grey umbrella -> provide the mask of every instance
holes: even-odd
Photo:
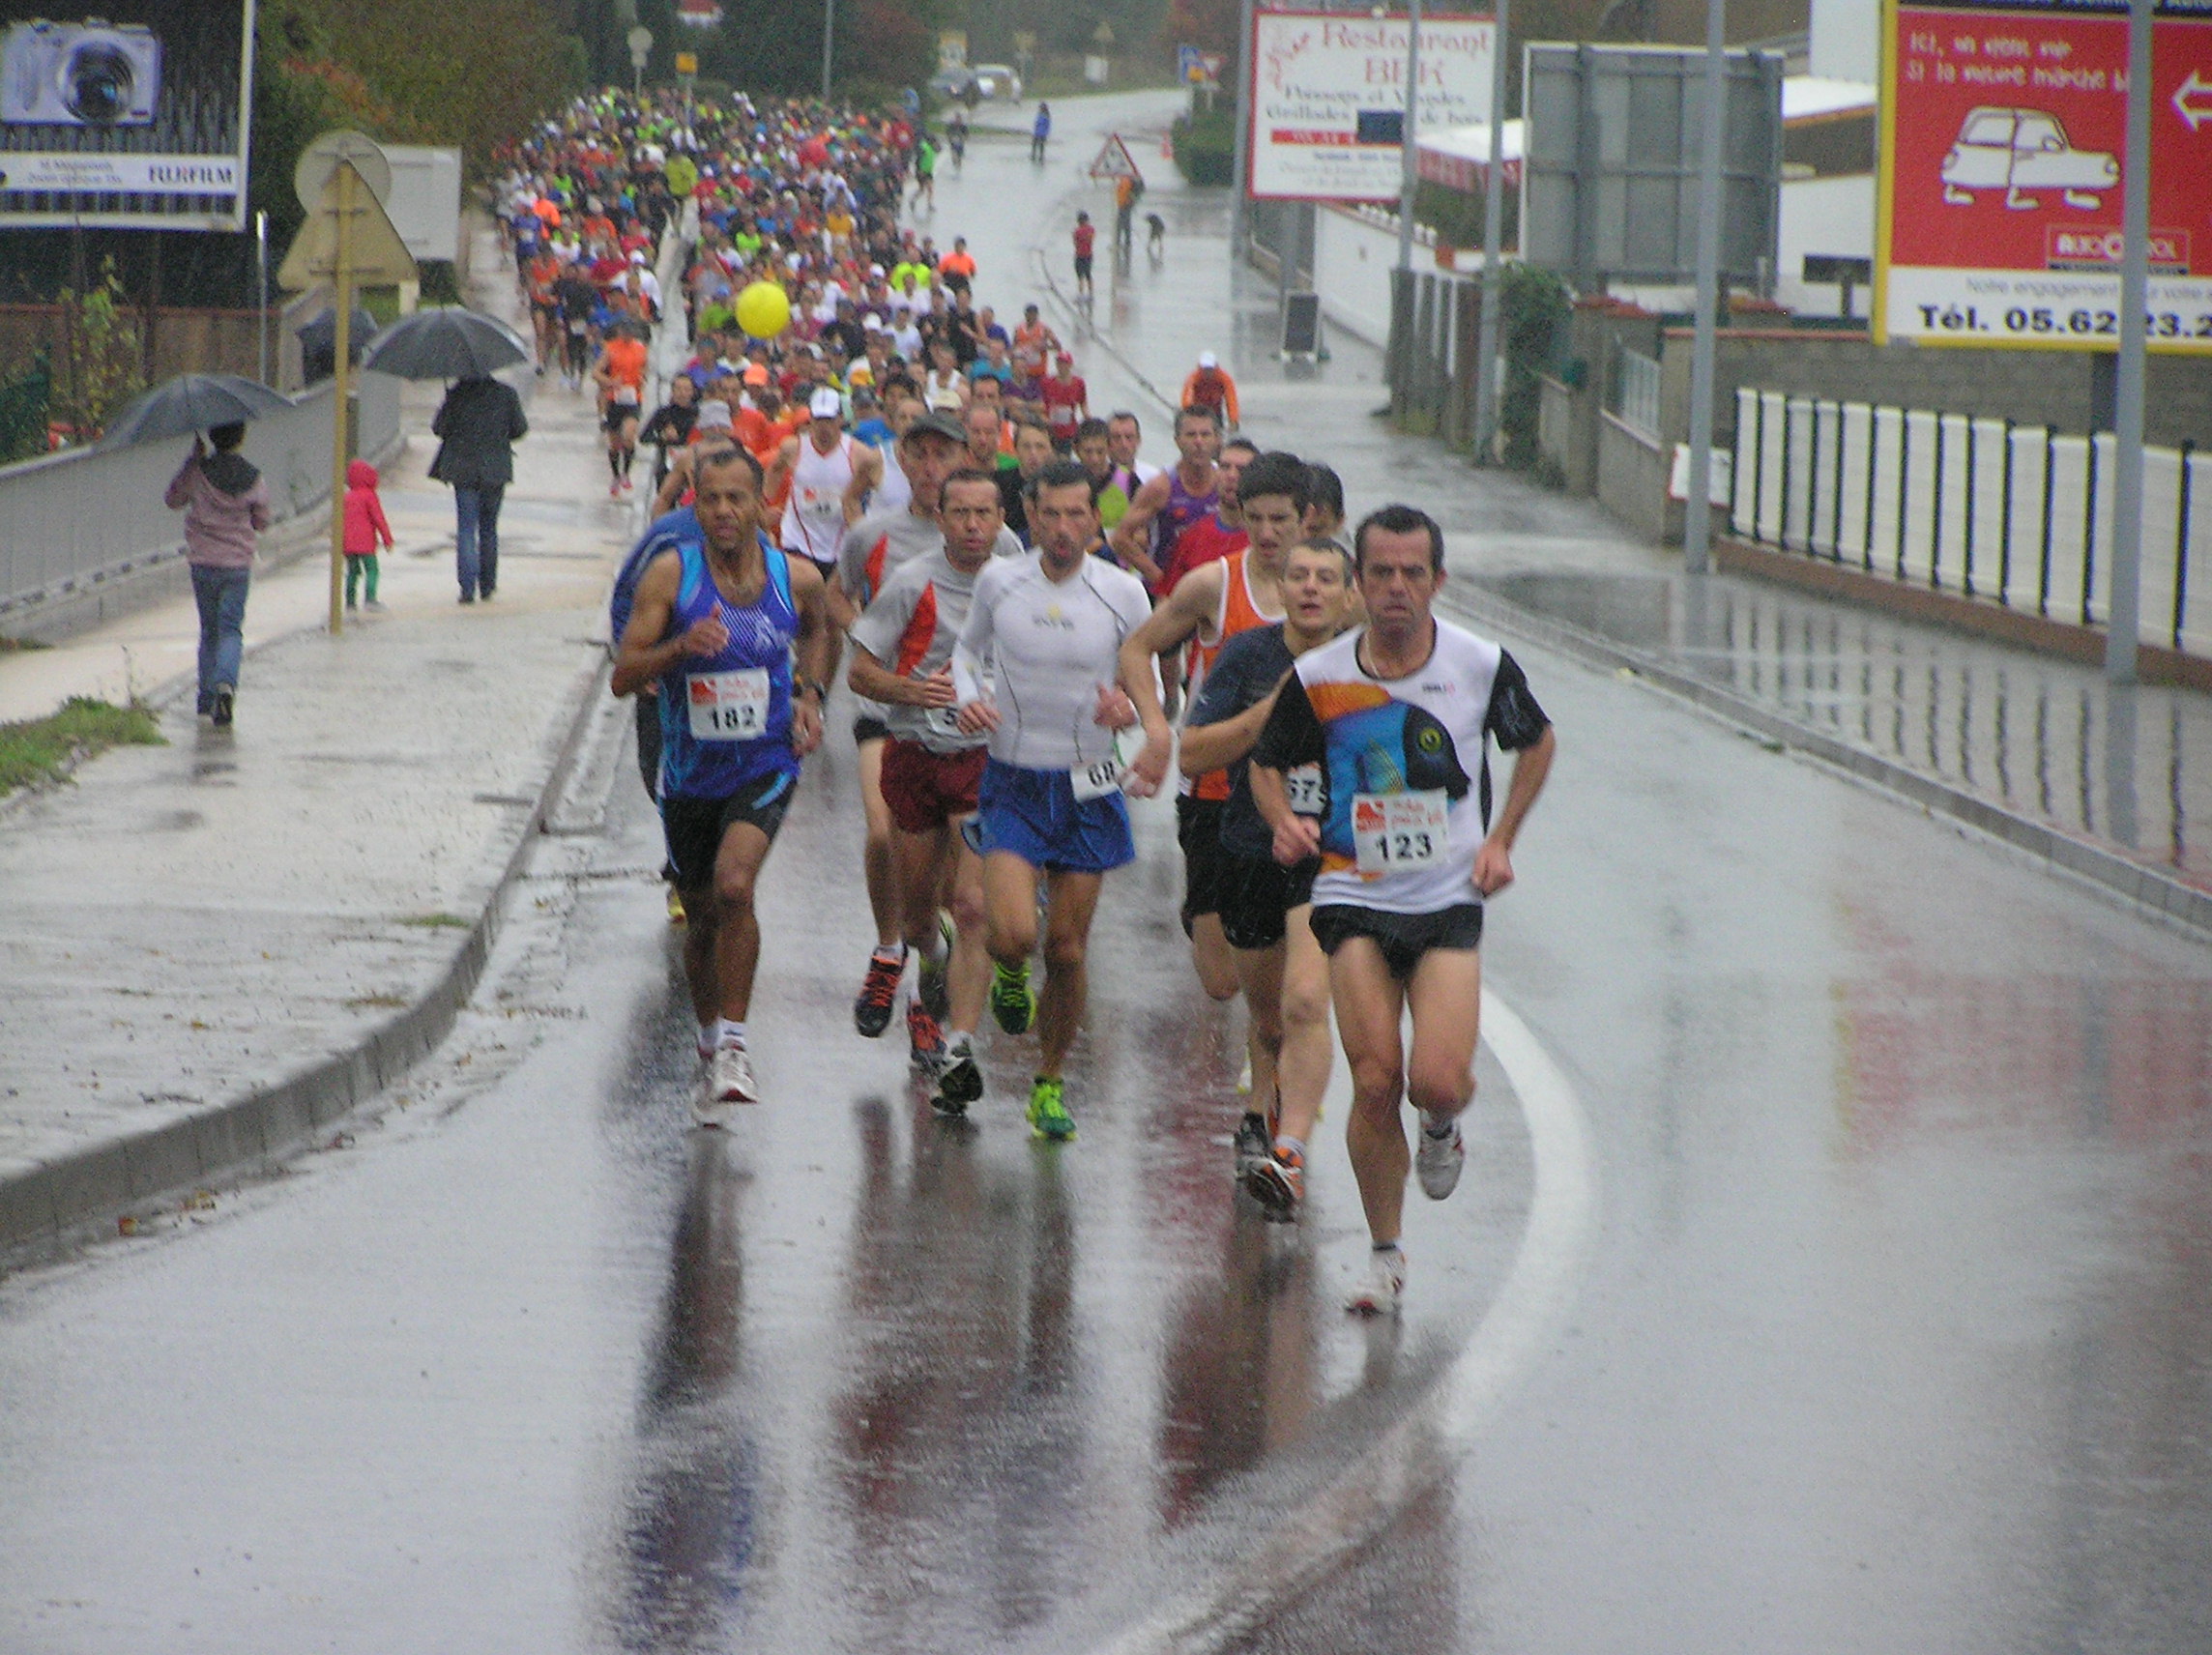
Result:
[[[334,355],[335,344],[335,311],[327,308],[298,329],[298,336],[304,351]],[[358,363],[369,342],[380,330],[374,315],[357,305],[352,309],[349,325],[349,357]]]
[[[217,426],[254,420],[294,406],[285,396],[256,381],[230,374],[184,374],[141,395],[109,421],[100,446],[104,449],[116,449],[189,435]]]
[[[426,309],[395,322],[380,334],[362,363],[364,369],[410,379],[455,379],[491,374],[495,369],[532,360],[532,349],[517,334],[496,319],[462,307]]]

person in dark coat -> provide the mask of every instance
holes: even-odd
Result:
[[[443,441],[428,475],[453,487],[457,518],[456,544],[460,603],[492,597],[497,586],[497,521],[504,490],[512,478],[511,444],[527,434],[528,424],[517,393],[505,383],[485,375],[460,380],[450,389],[434,418],[431,429]]]

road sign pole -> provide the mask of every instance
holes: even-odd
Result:
[[[2155,0],[2132,0],[2129,15],[2129,68],[2123,184],[2120,332],[2115,382],[2113,514],[2105,676],[2113,684],[2134,684],[2138,676],[2141,537],[2143,508],[2143,450],[2146,357],[2153,34]]]
[[[1488,171],[1485,184],[1483,285],[1478,330],[1474,427],[1476,463],[1489,464],[1494,454],[1497,420],[1497,357],[1502,301],[1502,264],[1499,246],[1502,234],[1503,170],[1503,128],[1506,108],[1509,0],[1496,0],[1495,11]]]
[[[821,96],[826,102],[831,98],[835,0],[825,0],[825,15],[822,49],[822,81]]]
[[[1687,498],[1685,502],[1684,555],[1686,571],[1699,576],[1707,572],[1710,536],[1710,479],[1721,217],[1723,137],[1726,116],[1725,0],[1708,0],[1697,246],[1696,314],[1689,413]]]
[[[1419,63],[1419,40],[1422,16],[1422,0],[1410,0],[1405,104],[1402,136],[1401,194],[1398,230],[1397,269],[1411,271],[1415,192],[1417,188],[1417,147],[1416,136]]]
[[[340,160],[335,168],[336,222],[335,230],[334,293],[335,337],[332,485],[329,508],[331,538],[329,630],[335,636],[342,633],[342,595],[344,550],[344,508],[349,442],[350,337],[353,221],[358,176],[350,162]]]
[[[1248,245],[1247,203],[1249,164],[1249,131],[1252,115],[1250,97],[1253,78],[1254,20],[1254,0],[1240,0],[1239,49],[1234,116],[1231,244],[1233,276],[1245,260]]]

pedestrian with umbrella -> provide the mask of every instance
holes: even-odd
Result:
[[[512,331],[489,317],[456,307],[422,311],[384,330],[363,362],[364,369],[411,378],[454,380],[432,421],[432,430],[442,441],[428,475],[453,488],[456,512],[456,564],[461,604],[491,597],[497,587],[497,524],[504,490],[512,478],[512,443],[527,434],[529,426],[516,392],[491,375],[498,368],[530,360],[530,349]]]
[[[243,622],[258,535],[271,521],[269,491],[258,470],[240,453],[247,421],[291,406],[287,398],[257,382],[233,375],[186,374],[143,394],[111,421],[100,446],[108,450],[192,434],[192,449],[164,493],[168,508],[184,511],[186,549],[200,624],[195,712],[225,728],[231,725],[243,653]]]
[[[165,492],[165,505],[185,512],[186,551],[199,618],[196,713],[210,717],[217,728],[231,727],[243,653],[243,624],[258,533],[270,527],[269,488],[258,470],[239,452],[246,432],[243,421],[213,426],[205,444],[195,433],[191,450]]]

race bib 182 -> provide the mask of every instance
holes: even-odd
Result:
[[[699,740],[727,741],[757,740],[767,735],[771,694],[768,668],[752,668],[707,674],[693,674],[687,679],[691,736]]]

